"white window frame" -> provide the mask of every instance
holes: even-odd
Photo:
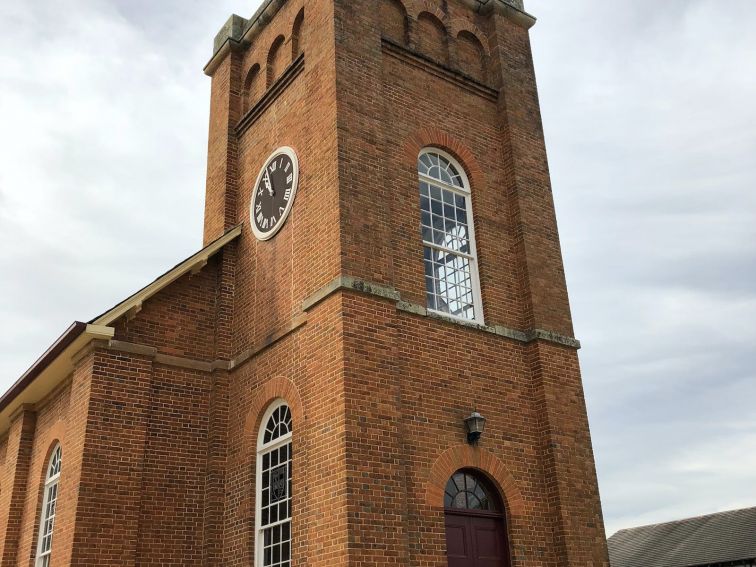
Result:
[[[35,562],[35,567],[48,567],[50,563],[50,559],[52,549],[54,530],[55,518],[57,514],[57,502],[59,495],[59,483],[62,466],[62,447],[58,442],[53,449],[46,464],[45,475],[45,481],[43,489],[43,500],[40,517],[39,526],[37,550]],[[50,549],[43,551],[43,544],[45,533],[45,526],[49,520],[51,520],[50,533]],[[55,508],[50,516],[48,508],[50,502],[50,493],[55,486]],[[56,473],[50,474],[53,461],[57,455],[60,465]]]
[[[470,250],[469,254],[458,252],[452,253],[466,258],[470,261],[471,281],[475,317],[471,319],[428,307],[426,289],[426,307],[428,311],[440,316],[467,323],[485,324],[479,274],[472,199],[471,185],[465,169],[457,159],[447,152],[437,147],[427,146],[421,150],[417,157],[417,163],[424,154],[435,153],[446,159],[456,168],[463,183],[463,187],[459,187],[428,176],[417,170],[418,184],[423,183],[434,185],[463,197],[465,202]],[[437,250],[444,250],[444,248],[423,239],[421,229],[421,240],[423,248],[427,247]],[[424,276],[424,290],[425,288],[425,275]],[[423,269],[425,274],[425,265]]]
[[[258,433],[256,457],[255,527],[255,558],[254,562],[256,567],[263,567],[264,553],[264,530],[286,522],[290,523],[290,541],[292,541],[291,525],[293,514],[293,504],[291,514],[286,520],[264,526],[261,525],[262,513],[262,455],[292,442],[292,433],[294,425],[292,418],[292,431],[266,444],[263,442],[267,423],[275,410],[282,406],[287,406],[291,412],[291,407],[285,399],[278,398],[269,405],[261,420]],[[290,446],[289,455],[289,466],[292,466],[292,455]],[[290,542],[290,553],[293,546]],[[288,495],[292,498],[293,494]]]

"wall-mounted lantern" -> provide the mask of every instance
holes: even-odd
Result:
[[[481,414],[475,411],[468,417],[464,419],[467,431],[467,439],[469,444],[477,444],[485,428],[486,419]]]

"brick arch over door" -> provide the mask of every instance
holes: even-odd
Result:
[[[403,148],[404,156],[408,166],[416,170],[418,157],[422,149],[429,147],[436,147],[448,152],[456,158],[465,170],[470,181],[472,194],[485,192],[486,178],[474,155],[465,145],[448,133],[438,128],[432,127],[426,127],[417,131],[406,140]]]
[[[438,457],[430,470],[426,490],[426,504],[431,507],[438,508],[443,508],[444,502],[444,493],[447,482],[455,472],[461,469],[475,469],[485,474],[496,486],[503,498],[508,515],[513,518],[525,515],[525,502],[516,481],[504,464],[494,454],[479,448],[474,448],[469,445],[462,444],[450,448]]]

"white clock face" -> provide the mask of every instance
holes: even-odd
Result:
[[[273,152],[266,161],[253,188],[251,203],[250,217],[253,231],[258,240],[264,241],[272,238],[283,226],[291,210],[296,195],[299,178],[299,171],[297,155],[291,147],[281,147]]]

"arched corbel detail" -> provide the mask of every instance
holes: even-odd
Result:
[[[487,36],[480,28],[470,21],[464,18],[455,18],[449,22],[449,27],[452,37],[456,40],[461,32],[467,32],[476,37],[480,43],[487,58],[490,57],[491,53],[490,47]]]
[[[435,3],[428,0],[405,0],[405,7],[409,15],[415,20],[417,20],[421,13],[425,12],[429,13],[439,19],[440,21],[445,23],[447,19],[446,15]],[[447,25],[447,32],[449,31]]]
[[[305,24],[305,10],[303,6],[298,12],[293,24],[291,36],[292,57],[291,58],[293,62],[304,50],[304,46],[303,44],[306,33]]]
[[[282,60],[284,57],[284,50],[286,39],[284,35],[279,35],[272,43],[268,53],[266,65],[266,88],[269,88],[274,83],[276,79],[280,77],[281,73],[286,66]],[[288,59],[284,60],[288,63]]]

